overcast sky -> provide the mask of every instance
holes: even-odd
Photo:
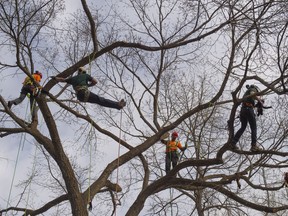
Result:
[[[6,208],[9,195],[11,191],[10,203],[15,206],[21,192],[17,187],[23,180],[26,180],[28,175],[35,170],[41,169],[40,163],[42,163],[41,159],[34,156],[42,155],[35,140],[31,136],[27,135],[16,134],[5,138],[0,138],[1,147],[0,150],[0,208]],[[93,178],[97,178],[97,174],[99,174],[108,163],[117,158],[118,148],[117,144],[112,146],[110,140],[94,139],[92,153],[92,166],[97,167],[93,171]],[[68,155],[76,152],[79,156],[78,161],[85,168],[89,163],[89,157],[83,153],[89,148],[89,143],[84,143],[83,139],[79,142],[75,143],[73,139],[74,133],[73,126],[69,127],[64,123],[57,122],[64,148]],[[22,83],[25,78],[25,74],[17,74],[13,69],[1,71],[0,88],[0,93],[7,101],[18,97],[22,86]],[[39,187],[32,182],[27,190],[31,190],[31,196],[23,198],[29,200],[28,203],[42,203],[51,200],[47,191],[43,190],[43,197],[33,196],[33,190],[38,194]],[[13,112],[25,119],[29,121],[30,117],[29,110],[29,100],[26,98],[22,104],[12,107]],[[66,0],[66,13],[62,15],[68,16],[81,7],[81,0]],[[9,50],[0,49],[0,62],[4,60],[8,62],[15,58],[9,57]],[[89,0],[98,6],[105,10],[106,1],[100,0]],[[48,134],[43,124],[42,116],[40,116],[38,129],[44,134]],[[118,215],[124,215],[120,212],[126,212],[125,203],[118,207]],[[42,71],[45,76],[47,73],[44,68],[40,68],[35,64],[36,69]],[[92,109],[99,109],[98,105],[87,104]],[[51,108],[55,112],[60,108],[51,104]],[[115,120],[119,122],[120,116],[120,111]],[[111,181],[115,182],[115,176],[112,176]],[[48,78],[44,76],[42,83]],[[121,186],[125,185],[125,182],[120,182]],[[97,210],[91,214],[96,216]],[[122,173],[120,167],[120,175],[126,175]],[[21,203],[21,207],[30,207],[25,206]],[[164,165],[164,153],[163,155],[163,167]],[[15,179],[12,185],[14,173]],[[42,204],[33,206],[40,207]],[[109,0],[110,4],[114,0]],[[79,120],[79,124],[84,123]],[[116,135],[120,131],[115,131]],[[120,153],[123,154],[123,148]],[[20,213],[16,215],[21,215],[24,213]],[[129,198],[125,201],[129,202]],[[162,148],[161,144],[158,145]],[[228,95],[230,96],[230,91]],[[98,136],[96,132],[96,137]]]
[[[0,209],[7,207],[7,200],[11,192],[10,201],[15,206],[19,198],[19,193],[23,190],[19,190],[16,186],[24,180],[26,180],[28,175],[33,171],[35,165],[35,170],[39,169],[39,163],[37,157],[35,160],[35,155],[42,154],[37,146],[37,143],[31,136],[18,134],[0,139],[1,146],[0,151]],[[17,72],[11,69],[1,72],[0,87],[0,93],[7,101],[18,97],[20,92],[25,75],[15,73]],[[106,148],[110,145],[108,140],[93,140],[93,156],[92,165],[98,164],[97,165],[98,170],[94,170],[94,177],[110,162],[117,157],[117,147],[113,148]],[[12,108],[13,112],[29,121],[30,117],[29,112],[25,113],[29,108],[29,101],[27,98],[20,104]],[[80,0],[66,0],[66,15],[68,16],[79,8],[81,8]],[[37,190],[38,186],[32,183],[30,185],[31,195],[28,202],[44,202],[51,199],[45,192],[43,197],[33,197],[33,191]],[[70,133],[75,133],[65,126],[65,130],[61,130],[61,125],[59,125],[64,147],[71,144],[72,142]],[[15,58],[9,58],[9,50],[6,50],[0,49],[1,61],[9,62],[9,60]],[[79,151],[80,155],[83,148],[83,146],[69,146],[68,155],[70,151]],[[79,158],[80,162],[82,162],[84,167],[89,161],[88,157]],[[92,1],[99,6],[105,5],[105,1],[102,0]],[[40,131],[45,130],[40,126],[43,121],[42,116],[40,116],[39,123],[39,127]],[[36,67],[36,69],[42,71],[45,75],[45,69]],[[42,84],[43,82],[48,77],[43,77]],[[21,205],[19,207],[30,207]],[[23,215],[23,213],[19,213],[16,215]],[[98,149],[94,149],[96,145]]]

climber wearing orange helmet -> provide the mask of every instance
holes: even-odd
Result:
[[[172,163],[172,167],[174,168],[177,164],[179,159],[178,152],[177,153],[178,147],[181,151],[185,151],[186,149],[186,147],[182,147],[181,142],[176,140],[178,137],[178,133],[174,131],[171,135],[171,140],[167,140],[161,139],[161,142],[166,145],[166,151],[165,164],[165,168],[166,174],[168,174],[171,168],[171,161]]]
[[[20,104],[25,98],[27,94],[28,95],[30,96],[30,104],[32,119],[34,118],[36,113],[35,110],[35,102],[34,100],[38,93],[40,93],[36,90],[38,89],[37,86],[39,86],[42,78],[42,73],[38,71],[36,71],[33,75],[32,73],[33,81],[28,75],[23,82],[23,85],[19,97],[11,101],[8,101],[8,106],[10,110],[12,106],[12,105],[16,105]]]

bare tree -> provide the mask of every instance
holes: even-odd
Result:
[[[16,204],[11,204],[6,208],[1,206],[1,213],[17,211],[27,215],[37,215],[52,212],[58,214],[88,215],[87,206],[94,212],[103,215],[112,215],[121,207],[126,215],[207,215],[219,213],[223,215],[249,215],[254,211],[282,214],[288,207],[283,190],[282,170],[286,168],[287,121],[285,111],[279,108],[288,105],[285,101],[287,72],[287,1],[213,1],[127,0],[109,5],[109,9],[81,0],[82,7],[70,18],[60,19],[63,11],[63,0],[41,1],[16,0],[0,2],[0,22],[1,50],[10,49],[12,62],[6,58],[0,60],[2,77],[13,69],[19,74],[30,76],[40,65],[46,69],[44,76],[70,77],[79,67],[85,66],[93,77],[97,70],[98,87],[96,91],[116,100],[125,94],[128,104],[121,112],[77,101],[73,91],[68,87],[47,79],[43,86],[42,93],[36,100],[39,108],[38,115],[43,117],[42,129],[36,124],[28,124],[17,111],[8,108],[5,91],[0,96],[2,106],[0,133],[1,139],[8,139],[14,135],[28,134],[36,140],[37,160],[42,167],[27,173],[27,181],[21,182],[22,192]],[[266,149],[258,153],[248,151],[249,134],[245,133],[239,143],[241,150],[236,153],[230,151],[229,144],[238,125],[237,112],[246,83],[258,84],[262,89],[258,96],[266,96],[273,105],[273,110],[258,118],[258,142]],[[166,176],[163,171],[163,156],[164,146],[158,142],[162,135],[175,129],[181,133],[181,143],[187,143],[188,149],[181,157],[181,162]],[[24,199],[32,180],[35,185],[50,192],[52,198],[43,204],[36,202],[24,207]],[[93,164],[100,143],[109,143],[109,148],[120,149],[107,164]],[[64,129],[73,131],[68,138],[63,135]],[[82,155],[90,160],[81,161]],[[94,171],[102,165],[99,172]]]

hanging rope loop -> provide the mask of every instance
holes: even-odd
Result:
[[[120,149],[121,145],[122,129],[122,112],[123,112],[121,109],[120,118],[120,125],[119,134],[118,151],[117,165],[116,178],[116,184],[115,197],[116,205],[119,205],[120,207],[121,203],[120,200],[118,196],[118,191],[119,179],[119,175],[120,159]],[[116,216],[116,212],[115,210],[115,214]]]

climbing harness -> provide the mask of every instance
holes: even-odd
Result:
[[[84,94],[83,101],[83,102],[87,102],[89,98],[90,94],[90,91],[89,91],[87,86],[76,86],[74,89],[77,95],[80,93]]]
[[[179,143],[179,141],[173,141],[169,140],[166,146],[166,151],[167,153],[175,151],[177,152],[177,147]]]
[[[33,90],[33,96],[36,97],[40,96],[42,88],[38,87],[35,87]]]

